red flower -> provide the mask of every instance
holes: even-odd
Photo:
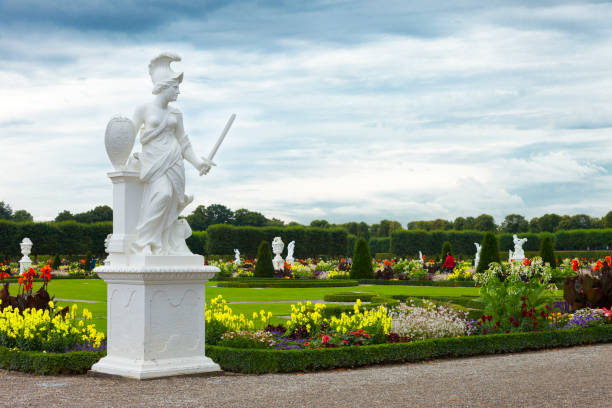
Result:
[[[577,259],[573,259],[571,263],[571,266],[574,271],[578,271],[580,263]]]
[[[306,342],[305,341],[304,346],[309,346],[312,344],[310,342]]]
[[[528,266],[530,265],[530,263],[529,259],[525,258],[523,262],[523,265]]]
[[[519,323],[516,319],[513,323],[514,326],[517,327],[519,326]]]
[[[324,344],[326,343],[330,340],[330,336],[326,335],[322,336],[322,342],[321,340],[322,344]]]

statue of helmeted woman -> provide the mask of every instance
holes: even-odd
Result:
[[[179,86],[183,78],[183,73],[175,73],[170,66],[170,62],[182,60],[178,55],[171,53],[164,53],[151,60],[148,68],[153,84],[154,100],[137,108],[133,118],[133,123],[142,147],[141,152],[134,154],[128,167],[139,168],[140,180],[143,184],[143,191],[139,218],[136,229],[136,238],[131,247],[132,253],[146,255],[186,255],[191,254],[184,240],[191,235],[191,230],[185,219],[178,219],[180,213],[194,198],[185,193],[185,174],[184,159],[199,171],[200,175],[207,174],[214,164],[207,159],[196,156],[188,136],[184,131],[182,112],[169,104],[177,99],[179,93]]]

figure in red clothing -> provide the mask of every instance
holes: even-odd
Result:
[[[445,260],[442,267],[444,271],[448,273],[452,273],[455,266],[455,260],[453,256],[452,256],[450,252],[448,252]]]

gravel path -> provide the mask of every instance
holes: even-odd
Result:
[[[612,407],[612,388],[608,385],[612,374],[612,344],[601,345],[507,355],[431,361],[422,363],[384,366],[301,374],[249,375],[228,375],[217,377],[180,377],[146,381],[100,378],[80,376],[41,377],[0,370],[1,397],[0,406],[13,407],[29,406],[54,407],[209,407],[365,407],[591,407]]]

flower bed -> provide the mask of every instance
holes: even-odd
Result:
[[[206,346],[206,354],[221,366],[224,371],[261,374],[266,373],[308,371],[337,368],[354,367],[376,364],[415,362],[435,358],[447,358],[518,352],[532,350],[612,342],[612,324],[581,329],[469,336],[420,340],[404,343],[383,344],[363,346],[347,346],[335,348],[306,349],[300,350],[247,349],[212,346]]]

